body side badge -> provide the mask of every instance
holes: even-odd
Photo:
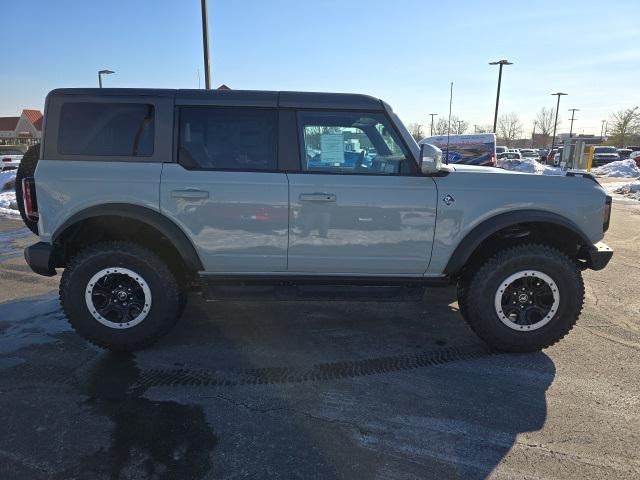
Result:
[[[455,199],[451,194],[447,194],[446,196],[442,198],[442,202],[446,205],[449,206],[455,203]]]

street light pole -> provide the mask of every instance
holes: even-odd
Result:
[[[115,73],[114,71],[106,69],[98,71],[99,88],[102,88],[102,75],[107,75]]]
[[[555,96],[557,96],[557,105],[555,115],[555,119],[553,133],[551,146],[549,154],[550,153],[551,153],[555,145],[555,140],[557,125],[559,107],[560,99],[561,96],[568,95],[567,93],[558,92],[550,95]]]
[[[202,31],[203,39],[204,70],[205,76],[205,87],[207,90],[211,90],[210,67],[209,44],[208,33],[208,21],[207,4],[207,0],[201,0]]]
[[[576,111],[579,111],[579,109],[577,109],[573,108],[568,110],[572,112],[572,116],[570,120],[571,121],[570,128],[570,138],[572,138],[572,136],[574,120],[576,120],[574,117]]]
[[[458,120],[457,123],[458,123],[458,127],[457,132],[458,134],[462,134],[461,129],[461,124],[464,122],[460,120]]]
[[[431,113],[429,114],[431,117],[431,123],[430,136],[433,136],[434,122],[434,117],[438,115],[437,113]]]
[[[497,88],[496,103],[494,116],[493,131],[495,134],[497,126],[498,112],[500,92],[501,86],[502,70],[504,65],[512,65],[513,63],[503,59],[495,62],[490,62],[489,65],[499,65],[498,85]]]
[[[532,149],[534,148],[535,136],[535,132],[537,124],[536,120],[535,122],[534,120],[533,127],[531,143],[531,147]]]

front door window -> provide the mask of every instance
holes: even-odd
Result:
[[[300,112],[299,117],[302,139],[302,167],[304,171],[331,173],[391,175],[407,174],[411,172],[409,155],[385,116],[380,113],[358,112]]]

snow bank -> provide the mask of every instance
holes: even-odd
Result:
[[[19,215],[16,199],[14,187],[16,173],[15,169],[10,171],[0,172],[0,214]]]
[[[4,191],[15,188],[12,185],[15,181],[16,174],[16,170],[8,170],[10,171],[0,172],[0,191]]]
[[[633,159],[629,159],[625,160],[617,161],[592,169],[592,173],[598,176],[615,177],[640,177],[640,170]]]
[[[625,185],[614,190],[614,193],[620,194],[632,199],[639,200],[640,202],[640,179],[632,183]]]
[[[507,159],[501,159],[497,160],[497,166],[504,169],[518,172],[542,175],[564,175],[565,173],[561,168],[549,166],[543,164],[535,160],[526,158],[521,160]]]

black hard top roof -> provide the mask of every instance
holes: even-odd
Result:
[[[367,95],[344,93],[335,93],[276,91],[238,90],[208,90],[186,89],[149,89],[127,88],[65,88],[53,90],[49,96],[110,96],[173,97],[178,105],[198,104],[202,105],[279,107],[290,108],[318,108],[384,110],[382,100]]]

